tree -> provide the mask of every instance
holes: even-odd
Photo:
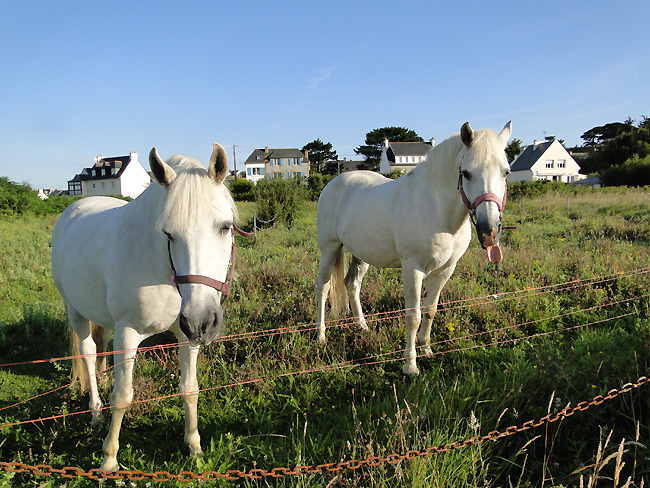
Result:
[[[517,155],[521,154],[523,141],[517,138],[515,138],[506,146],[505,150],[507,157],[509,161],[513,161]]]
[[[414,131],[401,127],[383,127],[385,128],[374,129],[366,134],[365,145],[361,145],[354,149],[355,153],[363,155],[366,158],[362,169],[369,169],[375,171],[379,171],[379,166],[383,144],[386,138],[391,142],[424,142],[424,140]]]
[[[615,122],[606,124],[603,126],[597,126],[585,132],[581,137],[585,142],[584,147],[593,147],[598,146],[617,136],[621,132],[627,129],[628,127],[625,123]]]
[[[598,141],[595,151],[581,164],[582,170],[588,173],[601,172],[612,166],[618,166],[635,157],[643,159],[650,154],[650,130],[646,126],[648,122],[645,117],[637,126],[629,125],[635,123],[629,117],[624,124],[618,122],[592,129],[586,132],[591,136],[595,134]]]
[[[303,146],[302,150],[303,154],[307,150],[309,151],[308,156],[311,165],[315,163],[315,168],[317,172],[325,174],[330,174],[326,172],[329,167],[324,163],[337,159],[336,151],[332,151],[332,143],[325,143],[319,139],[317,139]]]

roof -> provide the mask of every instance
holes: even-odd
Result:
[[[265,153],[265,149],[255,149],[244,163],[247,164],[264,162],[265,154],[269,159],[292,158],[304,158],[305,154],[297,148],[269,148],[267,153]]]
[[[389,147],[392,151],[395,156],[425,156],[432,146],[428,143],[422,142],[389,142]]]
[[[550,141],[541,143],[529,145],[525,149],[511,165],[511,171],[517,171],[530,170],[534,164],[538,161],[554,141]]]
[[[432,147],[432,143],[422,142],[388,142],[388,148],[386,152],[387,157],[390,162],[395,163],[396,157],[411,156],[425,156]]]
[[[131,155],[126,156],[103,158],[98,161],[91,167],[84,168],[83,170],[68,182],[95,180],[116,179],[121,177],[131,160]],[[114,175],[113,173],[112,169],[115,169]]]

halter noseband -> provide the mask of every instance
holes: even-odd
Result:
[[[463,202],[470,211],[470,215],[475,225],[476,225],[475,219],[476,209],[480,203],[491,201],[497,204],[500,214],[500,219],[502,218],[501,214],[505,207],[507,195],[507,180],[505,186],[503,198],[501,199],[495,194],[490,192],[480,195],[471,203],[464,192],[462,179],[463,179],[462,171],[459,169],[458,189],[460,193]]]
[[[221,292],[225,297],[229,297],[232,282],[234,277],[235,269],[235,238],[233,232],[232,237],[232,241],[230,261],[230,267],[228,276],[225,282],[202,275],[196,275],[192,274],[184,275],[177,275],[173,262],[171,254],[171,241],[168,240],[168,252],[170,264],[172,272],[172,281],[180,294],[179,284],[202,284],[213,288]],[[253,237],[255,233],[249,233],[244,231],[233,222],[233,229],[244,237]]]

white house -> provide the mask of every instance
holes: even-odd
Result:
[[[118,195],[135,198],[141,194],[150,184],[151,178],[139,161],[136,152],[131,152],[128,156],[104,158],[103,156],[97,156],[92,167],[85,168],[72,179],[68,181],[68,190],[70,195],[94,196],[99,195],[105,196]]]
[[[265,147],[264,149],[255,149],[248,158],[245,163],[246,171],[246,178],[255,184],[261,179],[266,177],[270,179],[275,178],[287,178],[296,177],[307,178],[309,175],[310,165],[307,152],[303,154],[299,149],[295,148],[281,149],[277,149]]]
[[[536,141],[531,145],[527,146],[511,165],[511,171],[507,178],[509,182],[549,180],[571,183],[587,177],[579,173],[580,167],[558,140],[552,141]]]
[[[388,174],[395,170],[405,173],[411,170],[426,158],[428,151],[435,146],[435,139],[431,138],[428,142],[390,142],[385,138],[380,159],[380,172]]]

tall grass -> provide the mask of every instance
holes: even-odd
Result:
[[[205,457],[191,460],[182,441],[183,409],[180,398],[134,404],[122,430],[119,460],[125,469],[169,472],[286,467],[379,456],[445,444],[525,422],[604,393],[650,372],[649,275],[626,273],[650,265],[650,207],[647,190],[607,191],[586,195],[550,194],[540,198],[511,199],[505,212],[506,223],[518,228],[504,232],[504,261],[497,266],[489,265],[478,243],[473,242],[443,293],[432,336],[435,356],[417,359],[422,373],[416,378],[404,378],[401,360],[300,374],[282,375],[387,354],[387,358],[400,358],[405,336],[403,317],[372,321],[368,333],[347,326],[329,329],[327,347],[314,345],[315,296],[313,291],[319,256],[315,238],[315,204],[311,203],[293,220],[291,230],[281,225],[259,232],[256,240],[237,238],[236,284],[224,307],[230,334],[270,332],[234,341],[220,341],[201,350],[198,380],[205,391],[198,404]],[[275,480],[215,482],[215,486],[507,486],[649,486],[650,398],[647,388],[634,391],[553,424],[459,450],[393,464]],[[53,221],[43,219],[0,221],[0,246],[13,256],[0,255],[0,363],[51,357],[65,353],[63,307],[50,281],[48,240]],[[101,462],[101,445],[107,426],[91,431],[87,415],[2,428],[0,460],[93,468]],[[65,382],[69,364],[61,363],[0,368],[0,409]],[[176,392],[178,377],[177,353],[173,350],[139,356],[135,372],[136,398],[146,399]],[[366,316],[404,308],[399,270],[370,269],[361,291]],[[0,424],[86,409],[87,400],[71,388],[0,412]],[[0,472],[0,486],[88,486],[88,480],[44,479]],[[587,286],[564,287],[551,293],[536,293],[538,287],[614,274],[623,273],[622,277]],[[243,222],[252,219],[255,204],[239,204]],[[453,301],[494,295],[471,306],[457,306]],[[570,330],[564,330],[630,312],[634,315]],[[106,402],[110,394],[110,380],[101,393]],[[636,300],[613,306],[599,306],[631,298]],[[506,293],[530,289],[513,299]],[[17,349],[20,340],[34,346]],[[275,330],[295,326],[298,332]],[[166,486],[186,485],[167,481]]]

